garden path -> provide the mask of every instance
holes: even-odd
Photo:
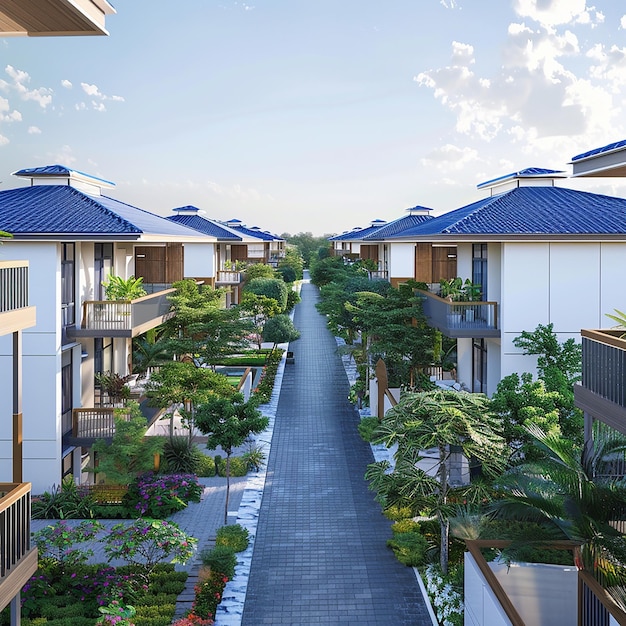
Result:
[[[384,542],[391,536],[391,522],[384,517],[363,477],[368,463],[374,462],[371,447],[361,439],[356,428],[360,416],[347,399],[349,388],[347,377],[336,349],[336,342],[314,305],[318,299],[317,288],[305,282],[301,291],[302,301],[296,308],[294,322],[302,337],[290,345],[296,361],[285,367],[280,391],[241,622],[242,626],[332,624],[413,626],[432,623],[412,569],[400,564]],[[218,624],[234,623],[218,613]]]

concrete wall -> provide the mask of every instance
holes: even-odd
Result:
[[[216,276],[216,252],[214,243],[186,243],[184,246],[184,275],[193,277],[197,276],[208,277],[212,278]]]
[[[29,303],[37,307],[37,326],[23,331],[23,453],[24,457],[23,472],[24,480],[32,483],[32,492],[38,494],[61,481],[61,445],[60,441],[61,419],[61,325],[60,260],[59,245],[53,242],[31,243],[7,242],[0,249],[2,259],[29,259]],[[7,427],[0,432],[0,472],[3,477],[11,476],[12,431]],[[11,372],[12,336],[2,336],[0,340],[0,370],[6,372]],[[0,380],[0,394],[7,399],[12,397],[12,377],[2,376]],[[12,406],[10,402],[0,404],[0,423],[12,424]],[[76,391],[80,395],[80,385]]]
[[[389,261],[388,272],[389,278],[403,278],[415,276],[415,243],[392,243],[388,244],[389,250]]]

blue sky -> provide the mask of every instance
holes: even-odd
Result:
[[[165,216],[176,206],[193,204],[215,219],[235,218],[277,233],[336,233],[380,219],[393,220],[413,205],[428,206],[438,215],[483,197],[476,184],[529,166],[565,169],[572,156],[626,137],[624,104],[626,92],[626,8],[611,0],[480,0],[315,0],[185,1],[113,0],[117,13],[106,18],[110,37],[0,38],[0,189],[23,185],[11,173],[21,168],[59,163],[116,182],[113,197]],[[626,197],[626,182],[605,180],[566,182],[574,187]]]

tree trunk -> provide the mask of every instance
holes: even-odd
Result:
[[[225,500],[224,521],[224,525],[227,525],[228,519],[229,496],[230,486],[230,452],[228,452],[226,459],[226,495]]]

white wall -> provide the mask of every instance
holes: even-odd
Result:
[[[390,278],[407,278],[415,276],[415,243],[392,243],[388,243],[389,249],[389,257],[388,274]]]
[[[216,252],[214,243],[184,243],[184,277],[216,277]]]
[[[23,331],[23,432],[24,480],[32,483],[33,494],[37,494],[60,482],[61,462],[61,441],[60,437],[61,421],[61,333],[60,256],[58,244],[53,242],[31,243],[14,241],[5,243],[2,247],[0,256],[4,259],[27,259],[29,263],[29,302],[37,308],[37,326]],[[11,465],[11,430],[7,428],[0,431],[0,467],[4,470]],[[0,337],[0,371],[11,371],[12,336]],[[12,406],[10,402],[0,404],[0,423],[11,424]],[[3,397],[12,398],[11,377],[0,376],[0,392]]]
[[[523,355],[511,342],[524,330],[532,331],[540,324],[552,323],[560,343],[572,337],[580,341],[580,329],[612,326],[606,315],[616,308],[623,309],[625,304],[619,272],[626,264],[626,243],[579,242],[521,242],[502,244],[502,271],[500,308],[502,353],[501,366],[501,378],[513,372],[535,372],[537,358]]]
[[[510,626],[511,622],[508,618],[488,586],[473,557],[470,553],[466,551],[465,556],[464,579],[464,626]]]

